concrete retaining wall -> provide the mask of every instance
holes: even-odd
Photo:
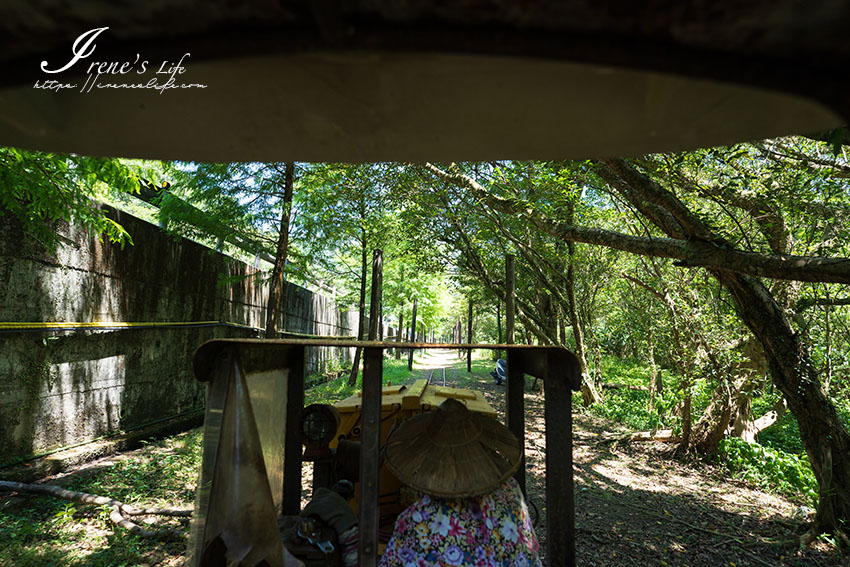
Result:
[[[256,281],[256,269],[186,239],[175,240],[155,226],[124,213],[113,211],[109,214],[129,231],[135,244],[119,247],[66,224],[57,228],[63,243],[54,253],[23,237],[18,223],[0,212],[0,322],[168,322],[223,321],[264,328],[267,288]],[[90,440],[117,430],[127,430],[202,407],[204,390],[191,374],[191,357],[196,347],[214,337],[258,337],[255,330],[218,326],[194,328],[133,328],[110,330],[0,332],[0,462]],[[356,313],[340,312],[332,301],[292,284],[287,293],[287,332],[347,336],[355,334]],[[308,352],[307,372],[314,372],[332,357],[350,361],[348,349],[326,349]]]

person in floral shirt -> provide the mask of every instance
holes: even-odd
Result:
[[[475,566],[540,566],[539,546],[522,492],[513,476],[520,466],[522,451],[517,438],[503,425],[494,419],[468,411],[462,402],[449,398],[434,411],[413,417],[403,423],[388,439],[385,450],[385,464],[400,481],[420,495],[396,520],[393,534],[379,563],[380,567]],[[345,567],[357,566],[358,533],[355,516],[342,497],[326,489],[321,491],[301,514],[316,514],[336,528]]]
[[[518,485],[512,477],[496,490],[483,496],[451,499],[432,497],[426,494],[402,512],[396,521],[393,535],[380,562],[381,567],[410,566],[420,567],[441,565],[498,567],[505,566],[541,566],[538,554],[539,545],[531,523],[527,508]]]

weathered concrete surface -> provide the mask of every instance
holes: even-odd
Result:
[[[109,214],[129,231],[135,244],[119,247],[66,224],[56,227],[64,243],[54,253],[22,237],[19,224],[0,213],[0,322],[174,322],[223,321],[264,328],[267,290],[256,278],[256,269],[186,239],[175,240],[153,225],[124,213],[113,211]],[[136,328],[105,330],[2,332],[0,342],[0,461],[36,454],[59,447],[84,442],[117,430],[128,430],[203,406],[204,391],[191,374],[191,356],[200,343],[216,337],[257,337],[255,330],[218,326],[196,328]],[[287,331],[328,335],[352,335],[356,317],[338,310],[331,301],[291,284],[287,296]],[[315,371],[333,355],[348,361],[349,352],[328,349],[308,353],[307,372]]]
[[[204,424],[204,411],[199,409],[168,420],[130,431],[52,452],[43,457],[24,461],[16,465],[2,468],[2,480],[28,483],[32,483],[110,454],[137,449],[146,441],[177,434]]]

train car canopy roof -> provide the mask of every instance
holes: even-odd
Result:
[[[387,161],[582,158],[686,149],[795,133],[812,133],[837,127],[850,115],[847,74],[841,72],[850,52],[850,5],[840,1],[808,2],[781,0],[634,3],[462,1],[448,5],[424,1],[256,1],[236,4],[223,0],[158,0],[128,7],[105,1],[70,3],[11,0],[0,6],[0,145],[97,155],[212,161]]]

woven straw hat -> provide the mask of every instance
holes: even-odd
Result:
[[[406,485],[427,494],[439,497],[468,497],[486,494],[504,483],[519,467],[522,454],[518,438],[503,425],[494,419],[470,411],[459,401],[449,398],[434,411],[414,416],[403,423],[389,438],[386,446],[385,463],[393,474]]]

